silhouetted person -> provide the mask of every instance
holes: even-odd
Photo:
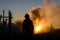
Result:
[[[34,28],[33,23],[30,19],[28,14],[25,15],[25,20],[23,22],[23,31],[25,31],[25,38],[27,38],[27,40],[31,39],[29,40],[31,40],[33,34],[33,30]]]

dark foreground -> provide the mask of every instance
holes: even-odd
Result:
[[[32,40],[60,40],[60,29],[58,30],[56,30],[48,33],[44,33],[36,35],[33,35]],[[11,40],[25,40],[25,37],[20,34],[12,34],[11,36]],[[8,40],[9,40],[8,37],[8,35],[7,34],[1,35],[1,32],[0,35],[0,40],[5,40],[3,39]]]

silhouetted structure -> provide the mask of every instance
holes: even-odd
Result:
[[[27,13],[25,16],[25,20],[23,22],[23,31],[25,31],[25,36],[24,37],[29,40],[31,40],[31,38],[33,34],[33,28],[34,30],[33,22],[29,19],[29,15]]]
[[[9,36],[9,40],[11,40],[11,26],[12,18],[12,14],[10,10],[9,10],[8,14],[9,12],[9,18],[8,16],[9,20],[8,25],[9,29],[8,27],[9,33],[8,31]]]
[[[8,19],[8,30],[9,40],[11,40],[11,27],[12,19],[11,21],[12,17],[12,14],[10,10],[8,12],[8,16],[4,16],[5,13],[4,14],[5,11],[3,9],[3,17],[1,14],[0,17],[0,23],[1,21],[1,17],[3,20],[2,31],[2,39],[4,36],[4,27],[6,27],[7,23],[7,17]],[[5,19],[6,17],[6,21]]]
[[[55,30],[52,24],[51,25],[50,32],[53,32]]]

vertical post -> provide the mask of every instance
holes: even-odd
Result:
[[[4,34],[4,14],[5,10],[3,10],[3,18],[2,16],[3,20],[3,28],[2,26],[3,30],[3,36]]]
[[[3,26],[4,24],[4,13],[5,11],[3,9]]]
[[[8,28],[9,26],[8,30],[9,32],[8,31],[9,39],[10,40],[11,40],[11,24],[12,14],[10,10],[9,11],[9,19]]]
[[[52,32],[52,25],[51,23],[51,27],[50,31]]]
[[[3,9],[3,17],[2,15],[3,21],[2,32],[2,38],[4,38],[4,13],[5,11]]]

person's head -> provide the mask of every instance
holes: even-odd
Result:
[[[29,15],[27,14],[25,14],[25,18],[29,18]]]

